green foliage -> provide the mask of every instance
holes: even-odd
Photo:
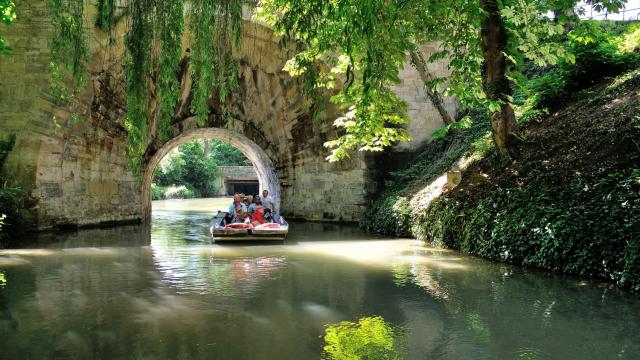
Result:
[[[483,58],[480,26],[487,13],[481,8],[488,3],[495,3],[500,12],[500,22],[505,26],[508,36],[508,48],[497,50],[504,52],[509,62],[509,79],[518,86],[524,86],[526,82],[519,70],[528,60],[542,66],[553,65],[561,61],[573,62],[574,57],[571,51],[561,45],[566,21],[575,19],[563,15],[577,4],[577,0],[539,1],[510,0],[479,3],[475,0],[432,1],[427,0],[407,1],[361,0],[328,1],[320,2],[313,0],[261,0],[259,17],[297,45],[296,53],[284,68],[293,76],[300,76],[307,91],[313,94],[342,85],[342,94],[331,99],[348,113],[333,122],[339,131],[337,139],[324,144],[332,150],[329,160],[333,161],[347,157],[352,149],[377,151],[397,141],[408,140],[408,135],[396,128],[409,120],[395,94],[384,94],[384,89],[398,81],[398,70],[403,67],[408,52],[417,50],[420,44],[438,42],[441,50],[432,55],[428,61],[448,59],[450,72],[446,94],[457,96],[465,107],[481,105],[496,113],[502,106],[502,102],[512,100],[505,94],[497,97],[487,93],[496,89],[483,89]],[[590,2],[610,11],[618,8],[625,2],[594,0]],[[553,20],[546,16],[550,11],[561,15]],[[444,79],[434,79],[431,86],[444,83]],[[485,50],[490,51],[492,45],[488,43]]]
[[[180,186],[176,187],[170,187],[165,193],[165,197],[168,199],[184,199],[197,198],[202,196],[197,190],[184,186]]]
[[[224,105],[226,98],[237,86],[237,79],[238,63],[232,56],[232,50],[238,48],[240,43],[240,22],[242,18],[242,5],[241,0],[193,0],[190,5],[190,14],[191,18],[190,27],[192,53],[191,62],[194,82],[193,91],[192,111],[197,115],[201,124],[205,124],[209,111],[209,103],[213,93],[216,89],[219,102]]]
[[[101,29],[107,32],[110,32],[115,21],[116,0],[98,0],[97,4],[98,12],[95,23],[96,27]]]
[[[156,185],[155,180],[156,176],[154,173],[154,183],[152,183],[151,188],[151,199],[154,200],[164,200],[165,198],[165,193],[167,189],[167,187]]]
[[[151,189],[151,196],[152,200],[182,199],[188,199],[200,197],[200,194],[195,190],[193,188],[182,185],[180,186],[160,186],[153,183]]]
[[[624,35],[619,45],[622,51],[627,53],[632,52],[636,52],[640,51],[640,24],[631,25]]]
[[[364,317],[360,319],[358,323],[346,321],[334,324],[330,324],[326,328],[324,352],[322,358],[334,360],[360,360],[389,359],[402,359],[405,357],[404,350],[404,341],[402,333],[379,316],[373,317]]]
[[[210,151],[209,156],[213,159],[218,166],[251,166],[252,162],[239,150],[235,147],[223,141],[219,141],[215,140],[213,141],[209,140]]]
[[[185,183],[190,185],[200,194],[205,197],[212,194],[215,190],[214,181],[217,176],[217,165],[212,158],[203,156],[203,144],[199,141],[193,141],[184,144],[179,147],[183,159],[185,163],[185,171],[182,179]]]
[[[605,174],[589,179],[578,175],[567,185],[552,174],[543,177],[523,188],[500,189],[483,198],[476,206],[470,208],[453,199],[443,198],[434,201],[425,215],[416,221],[421,229],[418,235],[422,238],[475,255],[495,260],[532,266],[569,273],[606,278],[616,281],[622,286],[638,291],[640,287],[640,190],[640,169]]]
[[[153,200],[172,198],[186,198],[211,196],[216,193],[215,180],[218,175],[218,166],[244,166],[251,165],[251,161],[244,156],[238,149],[222,141],[209,141],[209,152],[205,156],[203,140],[195,140],[181,145],[167,155],[155,169],[151,191]]]
[[[445,126],[445,127],[439,129],[432,133],[432,138],[437,139],[442,138],[448,135],[452,130],[459,129],[465,129],[471,127],[472,123],[472,118],[466,116],[461,119]]]
[[[349,157],[348,151],[356,148],[360,151],[381,151],[398,141],[408,141],[410,138],[407,130],[398,126],[408,123],[408,117],[406,111],[406,103],[398,99],[396,94],[387,87],[383,87],[369,90],[368,100],[360,101],[355,99],[363,97],[364,86],[354,85],[347,90],[332,98],[344,106],[353,102],[357,103],[349,107],[345,115],[334,120],[334,126],[346,133],[335,140],[325,142],[324,146],[333,149],[327,160],[334,161]]]
[[[168,155],[167,159],[162,162],[156,169],[154,173],[154,183],[165,187],[182,185],[186,186],[185,193],[181,195],[183,198],[201,196],[206,197],[215,194],[215,180],[217,176],[217,165],[213,157],[204,155],[204,148],[201,140],[195,140],[190,142],[180,145],[177,150]]]
[[[416,29],[411,20],[419,18],[418,14],[424,13],[423,2],[369,1],[348,1],[330,2],[274,0],[261,2],[260,17],[291,41],[301,42],[305,45],[287,64],[285,68],[292,76],[302,76],[306,90],[312,94],[333,88],[344,79],[342,92],[331,99],[347,113],[334,121],[334,125],[339,128],[341,135],[335,140],[327,142],[325,146],[332,149],[329,160],[333,161],[348,157],[351,149],[379,151],[397,141],[408,140],[408,133],[397,126],[408,122],[406,106],[388,87],[399,82],[398,72],[405,62],[405,53],[416,48],[413,40]],[[321,67],[320,61],[327,65]]]
[[[542,75],[535,77],[529,81],[528,90],[532,95],[529,101],[534,107],[541,108],[547,107],[553,109],[564,103],[576,92],[589,87],[607,77],[617,75],[637,66],[640,59],[640,53],[632,51],[638,46],[634,44],[634,35],[638,28],[634,26],[625,33],[618,35],[599,22],[586,21],[577,23],[573,30],[569,33],[565,48],[575,56],[575,62],[560,61],[558,65]]]
[[[155,30],[159,44],[155,46],[159,48],[157,57],[157,65],[158,71],[156,82],[157,101],[159,105],[158,111],[156,119],[159,123],[159,132],[161,137],[165,138],[169,136],[170,123],[173,117],[175,108],[180,96],[180,84],[176,77],[179,69],[182,56],[182,39],[184,24],[183,10],[184,4],[183,0],[162,0],[156,2]]]
[[[410,236],[413,217],[412,206],[411,208],[410,199],[406,196],[401,196],[399,192],[394,192],[388,190],[377,199],[363,217],[359,225],[367,231],[389,235],[398,236]]]
[[[139,174],[143,155],[146,150],[149,134],[157,131],[160,137],[167,137],[180,93],[180,82],[177,75],[183,54],[182,43],[183,38],[185,2],[181,0],[143,0],[129,2],[130,24],[126,37],[127,53],[126,73],[127,77],[127,115],[125,126],[128,132],[128,150],[131,170]],[[238,63],[232,56],[233,51],[239,47],[240,31],[240,22],[242,18],[242,6],[240,0],[197,0],[189,3],[190,26],[189,26],[193,88],[192,111],[197,114],[201,125],[205,123],[209,114],[212,96],[216,94],[223,113],[226,114],[224,103],[228,95],[236,88]],[[158,104],[156,113],[150,113],[150,103],[152,95],[149,90],[151,81],[155,81],[155,99]],[[156,128],[148,128],[153,117]],[[154,70],[157,70],[157,76],[151,77]]]
[[[59,104],[66,104],[77,94],[86,82],[86,63],[89,59],[88,36],[84,23],[84,0],[48,0],[49,7],[51,12],[51,22],[54,29],[51,44],[51,59],[50,63],[51,75],[50,91],[55,101]],[[68,87],[69,79],[71,83],[71,88]]]
[[[148,114],[150,95],[148,84],[152,67],[150,56],[152,47],[153,33],[153,0],[141,0],[130,2],[130,11],[129,30],[126,35],[127,58],[125,66],[125,72],[127,76],[127,116],[125,120],[125,127],[128,133],[128,143],[129,167],[136,173],[140,173],[142,158],[147,145],[148,133]]]
[[[10,25],[16,18],[15,7],[15,3],[10,0],[0,0],[0,21],[5,24]],[[11,48],[7,46],[6,42],[4,38],[0,36],[0,54],[8,54],[11,52]]]

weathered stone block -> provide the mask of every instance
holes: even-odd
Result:
[[[56,182],[45,182],[40,184],[40,192],[43,197],[51,199],[54,198],[58,198],[62,196],[63,194],[61,184]]]

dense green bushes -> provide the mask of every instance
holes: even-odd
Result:
[[[159,186],[155,184],[152,184],[151,191],[152,200],[182,199],[187,199],[196,198],[200,196],[194,190],[183,185],[179,186],[171,185],[173,186]]]
[[[568,186],[553,173],[523,188],[500,189],[490,193],[473,206],[459,199],[441,198],[434,201],[431,207],[416,220],[415,234],[421,238],[445,246],[490,259],[582,275],[608,278],[635,290],[640,290],[640,168],[623,172],[602,174],[598,177],[590,179],[579,176],[570,181]]]
[[[621,25],[614,27],[607,23],[588,21],[584,21],[576,24],[575,28],[569,33],[565,46],[575,57],[575,63],[563,61],[551,69],[542,72],[530,80],[527,87],[531,95],[528,101],[536,108],[556,108],[571,98],[574,93],[587,88],[607,77],[615,76],[638,66],[640,59],[640,54],[637,50],[640,42],[640,25],[627,26]]]

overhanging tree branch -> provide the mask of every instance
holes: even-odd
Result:
[[[443,100],[439,93],[432,90],[428,85],[434,80],[426,65],[425,61],[421,54],[414,50],[411,50],[410,55],[412,64],[418,72],[420,77],[424,84],[424,88],[428,97],[440,115],[445,125],[451,125],[454,121],[449,114],[444,106]]]

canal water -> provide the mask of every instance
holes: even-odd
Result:
[[[211,244],[207,225],[216,208],[225,208],[228,199],[155,202],[151,228],[136,226],[81,231],[67,234],[43,234],[27,248],[0,251],[0,359],[319,359],[322,355],[326,325],[379,315],[401,335],[406,359],[640,359],[640,296],[629,294],[609,284],[485,261],[444,250],[430,248],[417,241],[379,238],[360,232],[357,227],[314,223],[292,223],[289,241],[283,244]]]

